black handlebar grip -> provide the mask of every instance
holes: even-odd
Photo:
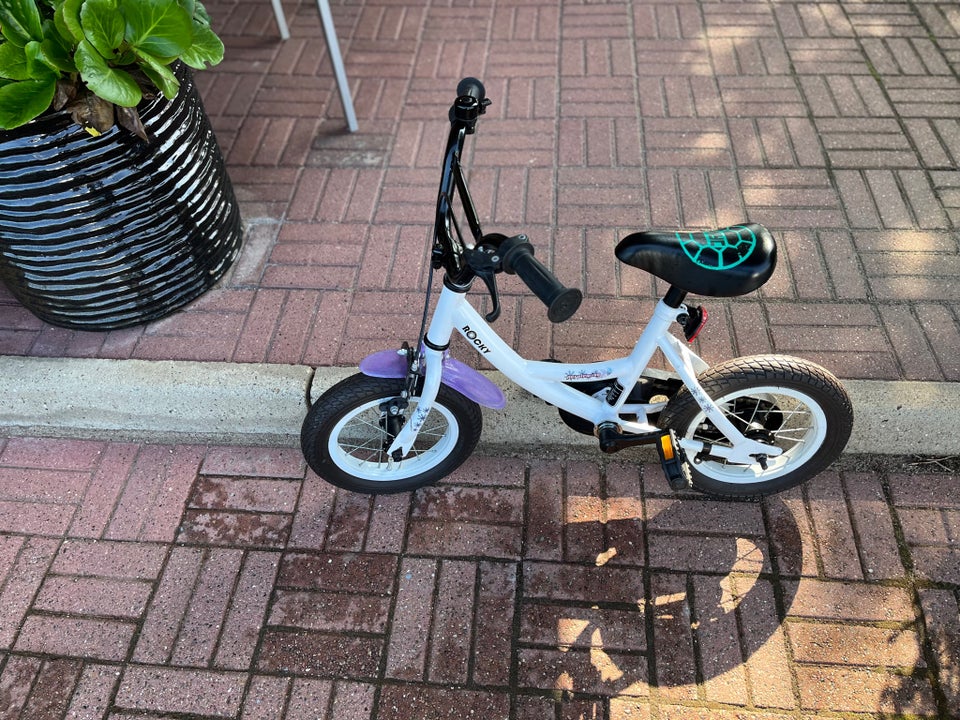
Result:
[[[530,289],[548,308],[547,314],[550,321],[557,323],[563,322],[573,316],[578,309],[582,300],[582,292],[578,289],[565,287],[540,261],[535,258],[533,248],[523,235],[506,240],[500,247],[503,268],[508,273],[518,275]]]
[[[468,96],[473,98],[482,103],[485,98],[485,88],[481,81],[472,77],[466,77],[459,82],[457,88],[457,97]]]

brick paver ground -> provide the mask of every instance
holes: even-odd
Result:
[[[618,720],[691,718],[773,720],[790,718],[955,717],[960,713],[960,509],[954,472],[893,463],[882,469],[850,464],[822,475],[804,488],[758,503],[725,503],[670,493],[657,468],[620,462],[475,457],[442,484],[410,494],[373,498],[335,490],[307,471],[296,449],[170,446],[36,439],[0,440],[0,719],[175,718],[382,720]]]
[[[617,462],[476,457],[438,488],[376,499],[338,492],[305,471],[298,450],[148,445],[0,438],[0,718],[194,719],[237,718],[608,720],[954,717],[960,715],[960,515],[956,470],[850,464],[823,474],[807,488],[757,504],[731,504],[671,495],[655,469]],[[709,361],[767,349],[804,355],[848,378],[960,380],[960,264],[956,228],[960,220],[960,14],[954,0],[908,2],[428,0],[335,0],[332,4],[361,123],[359,134],[346,135],[314,5],[285,1],[294,37],[281,43],[266,0],[209,0],[207,6],[228,45],[224,64],[198,77],[248,223],[244,251],[227,281],[184,311],[140,329],[82,334],[45,326],[0,292],[0,354],[41,356],[216,360],[343,365],[415,334],[425,267],[444,118],[457,79],[470,73],[484,79],[494,103],[469,154],[478,204],[490,230],[527,231],[562,279],[585,290],[588,299],[574,321],[550,327],[539,303],[505,282],[503,334],[529,356],[588,359],[627,348],[635,332],[624,321],[651,308],[654,286],[613,261],[612,247],[622,234],[642,227],[705,226],[751,219],[770,225],[781,243],[780,269],[756,296],[711,304],[713,327],[698,348]]]
[[[847,378],[960,380],[960,257],[956,233],[960,215],[960,17],[955,0],[904,2],[648,0],[337,0],[331,2],[359,117],[360,133],[346,134],[315,6],[310,0],[284,2],[294,37],[282,43],[267,0],[210,0],[207,5],[228,46],[224,64],[197,76],[248,222],[244,253],[228,281],[184,312],[148,326],[109,333],[75,333],[42,325],[4,293],[0,294],[0,354],[351,365],[366,353],[415,336],[435,194],[447,112],[457,79],[470,73],[483,79],[494,102],[470,155],[478,204],[489,230],[527,233],[565,282],[584,289],[588,298],[575,320],[551,328],[538,302],[507,281],[503,331],[523,352],[575,361],[626,349],[636,335],[632,321],[648,312],[654,289],[649,278],[617,265],[611,251],[619,236],[639,228],[704,227],[751,219],[771,226],[781,243],[780,269],[758,296],[710,304],[714,325],[699,347],[708,360],[771,350],[806,355]]]

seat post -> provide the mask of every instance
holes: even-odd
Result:
[[[688,293],[686,291],[672,285],[664,297],[664,301],[666,305],[672,308],[679,308]]]

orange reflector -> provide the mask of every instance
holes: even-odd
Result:
[[[663,435],[660,439],[660,443],[663,455],[663,459],[667,461],[674,459],[674,449],[669,435]]]

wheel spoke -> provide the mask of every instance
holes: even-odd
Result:
[[[482,421],[480,409],[476,403],[445,385],[441,385],[423,425],[415,435],[409,451],[402,460],[394,460],[388,452],[396,434],[405,426],[410,433],[412,418],[417,417],[420,399],[416,394],[406,395],[407,384],[401,379],[379,378],[358,374],[345,379],[330,389],[310,407],[301,430],[301,444],[307,464],[322,478],[347,490],[376,493],[409,490],[431,483],[460,465],[471,453],[479,437]],[[402,408],[402,416],[395,419],[387,416],[386,407]]]
[[[732,483],[756,482],[767,476],[775,477],[804,462],[817,448],[822,441],[822,429],[824,422],[821,414],[815,413],[806,395],[802,393],[784,392],[778,388],[759,387],[742,393],[733,393],[714,400],[724,415],[739,431],[752,438],[772,443],[783,451],[780,455],[767,459],[767,470],[758,465],[746,465],[719,458],[707,461],[702,465],[717,468],[718,476]],[[698,421],[692,427],[690,438],[715,445],[730,447],[732,443],[700,412]]]
[[[331,451],[343,465],[359,476],[370,479],[388,481],[405,478],[428,470],[447,456],[456,443],[458,433],[454,415],[444,405],[434,405],[407,456],[399,461],[395,461],[386,454],[385,450],[391,439],[384,427],[384,414],[380,409],[384,399],[369,402],[342,421],[338,435],[331,444]],[[412,398],[406,413],[411,418],[415,409],[416,398]]]

